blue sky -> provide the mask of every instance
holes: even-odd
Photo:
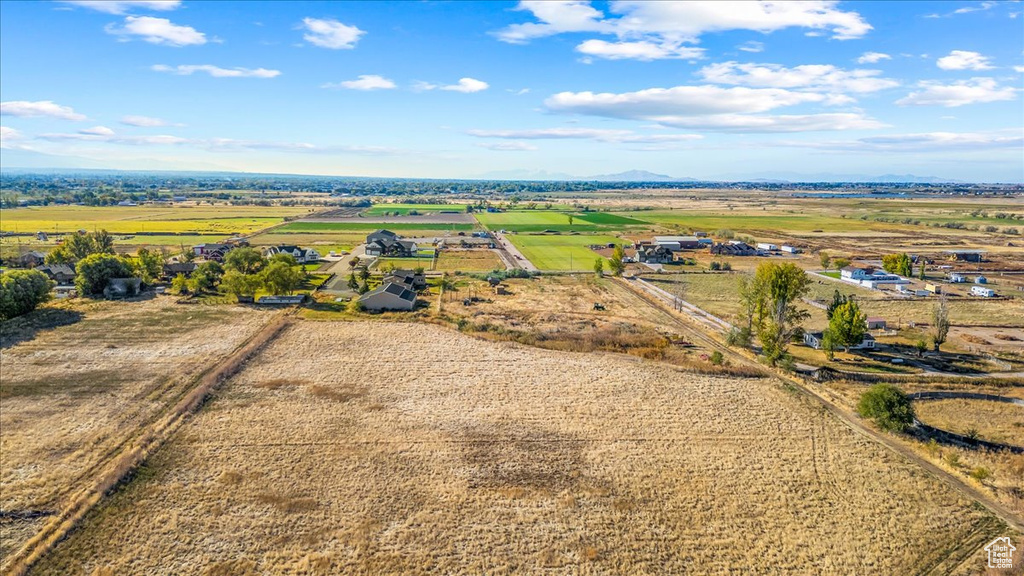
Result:
[[[798,3],[474,2],[209,2],[171,1],[0,2],[0,92],[4,166],[222,170],[404,177],[470,177],[546,172],[584,176],[636,169],[697,178],[778,177],[782,174],[916,174],[977,181],[1024,181],[1024,2],[802,2]]]

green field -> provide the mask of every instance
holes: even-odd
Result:
[[[416,211],[422,213],[427,213],[448,212],[452,211],[459,212],[465,212],[466,208],[466,204],[405,204],[395,203],[393,204],[376,204],[362,213],[368,216],[381,216],[385,214],[391,214],[408,215],[410,211]]]
[[[549,231],[568,232],[572,231],[583,232],[594,232],[603,230],[607,227],[583,221],[575,216],[573,225],[569,225],[568,214],[563,212],[547,211],[509,211],[511,212],[488,213],[475,213],[477,220],[491,230],[506,230],[514,232],[538,232]]]
[[[635,216],[651,223],[710,232],[721,229],[727,229],[740,232],[755,231],[809,232],[817,230],[823,230],[833,232],[867,230],[877,229],[891,231],[899,225],[853,219],[847,219],[817,214],[783,214],[767,212],[763,215],[752,215],[748,213],[694,212],[682,210],[646,211],[619,213],[623,216],[630,217]]]
[[[422,231],[424,236],[438,236],[441,231],[471,231],[475,226],[471,224],[442,224],[420,223],[389,223],[385,224],[379,223],[355,222],[319,222],[301,221],[287,224],[275,229],[274,233],[310,233],[340,231],[363,231],[368,232],[384,228],[393,231],[402,231],[405,236],[415,237],[417,235],[409,231]]]
[[[588,248],[588,245],[621,242],[617,237],[606,235],[511,235],[507,237],[538,269],[559,271],[572,270],[592,271],[595,260],[601,256]]]
[[[629,226],[646,225],[650,223],[641,220],[607,212],[589,212],[585,213],[574,214],[574,218],[591,223],[601,225],[622,225]]]
[[[0,231],[33,233],[43,231],[49,234],[73,232],[80,229],[91,231],[104,229],[113,234],[126,234],[144,232],[189,233],[221,233],[226,235],[252,232],[282,222],[285,217],[309,214],[311,208],[244,206],[147,206],[121,207],[52,206],[5,209],[0,214]]]

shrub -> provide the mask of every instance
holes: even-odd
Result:
[[[710,362],[715,365],[722,365],[724,362],[724,358],[721,352],[716,350],[711,354],[710,358]]]
[[[28,313],[47,300],[53,284],[46,275],[34,270],[16,270],[0,275],[0,320],[4,320]]]
[[[101,295],[109,283],[110,279],[131,277],[133,273],[131,265],[121,257],[104,253],[96,253],[83,258],[77,265],[77,274],[75,282],[78,293],[84,296],[94,296]]]
[[[976,480],[981,481],[985,480],[991,476],[991,472],[988,468],[981,466],[975,468],[971,471],[969,475]]]
[[[889,384],[876,384],[868,389],[861,397],[857,407],[858,413],[863,417],[873,420],[878,426],[884,430],[895,432],[902,432],[906,430],[914,423],[914,412],[909,398],[898,388]]]

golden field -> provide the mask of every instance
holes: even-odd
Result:
[[[974,573],[983,565],[981,545],[1007,531],[998,520],[903,458],[856,433],[817,406],[772,380],[688,374],[666,364],[606,353],[581,354],[484,341],[436,326],[395,322],[297,322],[261,352],[121,490],[102,503],[88,519],[35,568],[32,574],[501,574],[544,573],[613,574],[748,573],[847,574]]]

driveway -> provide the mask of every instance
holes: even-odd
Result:
[[[356,293],[347,286],[349,276],[353,269],[350,265],[354,257],[364,258],[365,245],[358,245],[350,253],[344,256],[327,269],[328,273],[334,274],[334,276],[329,282],[325,284],[321,291],[342,296],[352,296]]]
[[[505,251],[509,256],[509,260],[513,262],[520,268],[530,271],[538,271],[538,268],[531,263],[501,232],[493,232],[495,238],[500,249]]]

